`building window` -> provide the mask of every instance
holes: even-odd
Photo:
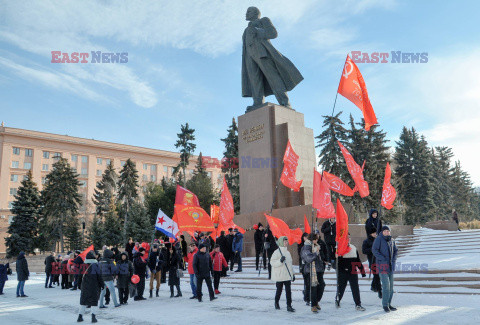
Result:
[[[14,195],[13,196],[17,194],[17,188],[10,188],[10,195]]]
[[[19,161],[12,161],[12,168],[19,168]]]
[[[27,180],[28,176],[27,175],[23,175],[22,180]]]
[[[78,155],[71,155],[71,158],[72,162],[77,162],[78,160]]]
[[[24,169],[31,169],[32,164],[29,162],[25,162],[24,165]]]
[[[151,171],[156,171],[156,165],[151,165]]]
[[[143,169],[146,170],[148,169],[148,164],[143,163],[145,164],[143,164]]]
[[[43,158],[48,159],[49,159],[50,155],[50,152],[46,151],[43,151]]]
[[[9,215],[8,218],[8,222],[10,225],[13,221],[14,216],[13,215]]]
[[[106,159],[106,164],[109,165],[110,165],[111,161],[111,159]]]
[[[208,172],[208,177],[212,178],[210,177],[212,177],[212,172]]]
[[[97,158],[97,163],[98,165],[102,165],[103,159],[101,158]]]
[[[13,147],[13,154],[15,155],[19,155],[20,153],[20,148],[16,147]]]
[[[62,156],[60,152],[55,152],[53,156],[54,159],[58,159],[62,157]]]
[[[46,177],[42,177],[41,179],[41,183],[44,184],[46,183]]]
[[[32,157],[33,154],[33,150],[31,149],[25,149],[25,156],[30,157]]]
[[[81,175],[87,175],[88,173],[88,169],[86,168],[81,168]]]
[[[82,163],[88,163],[88,156],[82,156],[81,159]]]
[[[17,182],[18,180],[18,175],[14,174],[12,174],[10,180],[13,182]]]
[[[85,188],[87,184],[86,181],[80,181],[80,187]]]
[[[126,163],[126,161],[121,161],[121,166],[123,167]]]
[[[96,176],[102,176],[102,170],[98,170],[97,168],[96,172]]]
[[[12,209],[13,207],[13,202],[8,202],[8,209]]]
[[[164,173],[168,173],[168,166],[164,166],[163,169]]]
[[[47,164],[42,164],[42,171],[48,171],[49,169],[49,165]]]
[[[147,175],[143,175],[143,181],[148,181],[148,176]]]
[[[157,181],[156,180],[156,176],[154,175],[150,175],[150,180],[153,182]]]

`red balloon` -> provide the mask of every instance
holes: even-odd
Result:
[[[170,237],[169,240],[170,243],[175,243],[176,240],[175,239]]]
[[[131,279],[131,281],[134,285],[135,284],[139,283],[140,279],[138,275],[134,274]]]
[[[258,228],[258,224],[254,224],[256,225],[253,225],[253,229],[257,230]]]

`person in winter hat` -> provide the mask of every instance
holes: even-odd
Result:
[[[83,314],[85,314],[86,307],[90,306],[92,314],[92,324],[97,322],[96,316],[97,312],[97,308],[100,295],[100,291],[104,289],[105,285],[101,271],[99,266],[94,251],[89,251],[84,262],[88,267],[85,272],[82,276],[83,277],[80,288],[81,292],[80,297],[80,303],[79,314],[77,322],[83,322]]]
[[[27,281],[29,277],[29,272],[28,263],[25,257],[24,251],[20,252],[17,258],[16,263],[17,281],[18,279],[17,292],[16,290],[17,297],[28,297],[28,296],[24,294],[24,289],[25,281]]]
[[[190,278],[190,284],[192,292],[192,297],[189,299],[196,299],[197,297],[197,287],[196,285],[197,281],[193,266],[193,262],[195,254],[198,252],[198,249],[194,242],[191,242],[189,246],[189,252],[187,255],[188,271]]]
[[[336,219],[334,218],[330,218],[323,223],[321,230],[324,236],[324,240],[327,246],[329,255],[329,260],[331,264],[335,266],[335,258],[336,236]]]
[[[104,305],[104,299],[107,287],[108,287],[109,291],[113,298],[114,306],[119,308],[120,304],[117,300],[114,284],[114,279],[118,273],[118,269],[116,265],[115,265],[113,261],[114,255],[113,251],[105,248],[104,252],[103,257],[98,264],[101,272],[102,272],[102,276],[105,283],[105,286],[101,293],[100,298],[100,304],[99,308],[106,308]]]
[[[306,293],[311,299],[311,311],[317,314],[320,309],[319,303],[323,295],[325,284],[323,277],[325,269],[325,265],[328,260],[328,256],[326,244],[320,239],[321,245],[319,242],[319,236],[312,232],[305,241],[304,245],[301,251],[301,258],[305,264],[303,269],[305,274],[306,284],[305,283]]]
[[[237,272],[242,272],[242,259],[241,254],[243,250],[243,234],[239,232],[239,231],[236,227],[234,230],[235,234],[232,245],[232,249],[234,256],[234,263],[237,262],[238,264],[238,268],[234,271]]]
[[[131,278],[134,272],[133,263],[129,259],[128,251],[121,253],[121,258],[117,264],[118,268],[117,289],[118,289],[120,305],[124,305],[128,304],[129,290],[129,286],[131,282]]]
[[[394,273],[397,256],[398,251],[394,240],[391,236],[391,232],[389,226],[383,226],[380,233],[375,240],[372,247],[372,252],[376,259],[377,265],[382,287],[382,305],[385,312],[395,311],[397,309],[391,305],[391,303],[393,296]]]
[[[369,217],[365,223],[365,228],[367,237],[372,234],[375,233],[378,235],[383,227],[381,219],[378,216],[378,211],[375,209],[371,209],[369,212]]]
[[[356,310],[361,311],[365,311],[365,308],[361,305],[360,292],[358,282],[358,273],[360,272],[362,274],[362,278],[366,276],[364,268],[360,260],[358,251],[354,245],[350,243],[350,233],[348,236],[349,241],[349,245],[350,251],[342,256],[338,256],[338,281],[337,294],[335,302],[336,307],[340,309],[340,302],[342,298],[348,282],[349,282],[352,293],[354,301],[356,306]]]
[[[367,238],[363,242],[362,247],[362,251],[367,257],[369,264],[370,274],[373,274],[373,278],[371,284],[371,290],[378,293],[378,298],[382,298],[381,282],[380,281],[379,273],[376,267],[376,259],[372,252],[372,248],[374,241],[377,236],[377,232],[372,232],[374,233],[369,234]]]
[[[137,252],[134,254],[134,258],[133,262],[134,266],[134,274],[138,275],[140,279],[136,286],[137,288],[136,292],[136,296],[134,298],[135,301],[140,300],[145,300],[147,299],[143,297],[145,286],[146,271],[147,263],[144,261],[143,256],[145,254],[145,250],[143,247],[139,247]]]
[[[51,252],[49,253],[51,254],[46,257],[44,262],[45,266],[45,273],[46,275],[45,288],[53,288],[52,284],[54,275],[52,273],[53,268],[55,261],[55,252]]]
[[[9,263],[3,264],[4,263],[0,263],[0,295],[3,295],[3,290],[5,283],[8,279],[8,277]]]
[[[264,237],[265,231],[263,225],[259,222],[257,226],[257,228],[254,234],[254,238],[256,257],[256,270],[260,269],[259,268],[260,257],[262,257],[263,263],[263,268],[266,269],[267,267],[267,259],[266,252],[264,248]]]
[[[175,245],[170,245],[168,253],[167,265],[168,269],[168,285],[170,286],[170,290],[171,294],[170,298],[177,297],[182,297],[182,293],[180,287],[180,279],[177,272],[181,263],[181,257],[180,252],[173,246]],[[174,288],[178,289],[177,290],[177,294],[174,296]]]
[[[282,293],[283,287],[285,287],[286,295],[287,307],[287,311],[292,312],[296,310],[292,307],[291,288],[291,283],[295,279],[293,271],[293,263],[291,255],[287,248],[289,243],[287,236],[281,236],[277,242],[278,248],[272,255],[270,262],[272,269],[271,280],[276,282],[275,309],[280,309],[279,302]]]
[[[214,286],[214,290],[215,294],[220,294],[219,287],[222,270],[225,266],[227,269],[228,265],[223,255],[220,251],[220,247],[217,243],[214,247],[214,249],[210,254],[212,259],[213,267]]]
[[[199,251],[194,255],[193,263],[193,267],[194,271],[197,281],[197,298],[199,302],[202,302],[202,284],[204,280],[207,285],[210,297],[210,301],[216,299],[212,285],[211,279],[210,275],[213,269],[212,261],[211,256],[207,253],[207,249],[205,245],[201,244],[198,247]]]

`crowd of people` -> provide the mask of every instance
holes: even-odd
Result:
[[[183,297],[180,282],[184,272],[188,272],[192,298],[202,302],[202,283],[206,283],[210,301],[218,298],[221,278],[228,276],[227,271],[233,271],[236,263],[237,269],[233,272],[242,272],[243,235],[236,229],[229,229],[227,234],[223,231],[215,240],[208,234],[195,232],[189,245],[182,234],[177,240],[164,241],[156,238],[152,243],[139,243],[130,238],[122,253],[117,247],[103,247],[101,251],[94,250],[69,252],[63,256],[52,252],[45,258],[45,288],[62,287],[60,289],[81,290],[78,322],[82,321],[87,308],[91,309],[92,322],[96,322],[97,308],[106,308],[113,301],[113,309],[128,304],[129,297],[136,301],[147,300],[144,295],[147,278],[149,282],[148,298],[159,297],[160,284],[165,283],[170,287],[170,298]],[[367,273],[360,259],[358,249],[349,241],[349,252],[340,257],[336,253],[336,223],[334,218],[325,221],[321,228],[322,238],[318,232],[304,233],[298,247],[299,269],[304,281],[303,300],[315,314],[321,310],[320,304],[325,289],[324,272],[333,267],[337,272],[337,291],[334,305],[339,308],[346,286],[350,285],[356,310],[365,311],[361,303],[358,275],[365,277]],[[396,311],[395,307],[391,306],[397,249],[388,226],[383,226],[376,210],[371,210],[365,225],[366,237],[361,250],[367,256],[369,272],[372,279],[371,290],[377,292],[385,312]],[[288,249],[289,241],[284,235],[277,239],[269,228],[258,222],[254,236],[256,256],[255,263],[257,271],[268,268],[268,278],[277,283],[273,307],[280,310],[280,299],[284,290],[286,295],[287,311],[296,312],[292,305],[291,284],[295,279],[292,257]],[[17,297],[27,297],[24,292],[25,282],[30,276],[25,254],[21,252],[16,261],[17,281]],[[0,294],[3,294],[3,287],[10,269],[8,264],[0,264]]]

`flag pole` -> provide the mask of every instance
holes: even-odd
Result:
[[[338,87],[337,90],[334,103],[331,116],[333,117],[334,111],[335,111],[336,103],[338,95]],[[343,75],[343,71],[344,69],[342,69],[342,72],[340,77],[339,84],[340,84],[341,79]],[[348,53],[345,61],[345,63],[348,58]],[[345,69],[345,64],[344,63],[344,67]]]

